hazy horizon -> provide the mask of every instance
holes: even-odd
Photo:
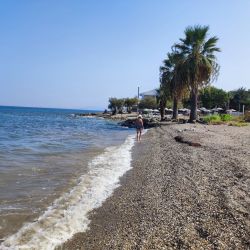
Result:
[[[187,2],[179,1],[153,1],[147,0],[129,1],[59,1],[25,1],[9,0],[0,3],[0,45],[2,49],[0,60],[0,106],[7,106],[57,108],[99,110],[107,108],[109,97],[133,97],[137,95],[137,86],[143,92],[159,87],[159,67],[174,43],[184,36],[184,29],[188,26],[197,24],[210,26],[210,36],[219,36],[218,46],[223,50],[217,56],[221,68],[219,78],[213,85],[228,91],[243,87],[250,89],[250,76],[248,68],[250,64],[250,34],[246,32],[250,27],[250,2],[242,0],[238,2],[221,0],[214,5],[212,1],[205,1],[201,3],[197,0]]]
[[[88,108],[84,109],[86,108],[72,108],[56,107],[47,107],[39,106],[41,107],[33,106],[24,106],[8,105],[4,105],[0,104],[0,107],[7,108],[24,108],[41,109],[52,109],[67,110],[71,110],[88,111],[96,111],[100,112],[105,111],[101,108],[97,109]]]

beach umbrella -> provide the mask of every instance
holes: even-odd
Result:
[[[236,112],[236,110],[234,109],[229,109],[225,111],[229,112]]]
[[[199,109],[202,111],[207,110],[205,107],[203,107]]]

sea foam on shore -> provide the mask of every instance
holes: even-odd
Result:
[[[87,215],[92,209],[99,207],[106,198],[110,196],[115,188],[119,186],[119,177],[131,168],[131,150],[135,141],[134,136],[130,135],[122,145],[118,146],[114,146],[106,148],[105,152],[94,158],[89,164],[89,169],[88,173],[80,177],[78,184],[70,192],[65,194],[54,202],[52,206],[48,208],[48,210],[34,222],[25,225],[15,234],[7,238],[0,246],[1,249],[52,249],[64,242],[78,232],[82,232],[86,230],[90,222]]]

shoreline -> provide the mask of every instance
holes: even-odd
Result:
[[[76,234],[69,240],[56,249],[203,249],[248,249],[250,245],[250,217],[248,208],[250,207],[250,154],[248,149],[250,145],[250,127],[237,128],[222,125],[218,126],[209,126],[198,124],[170,124],[149,130],[143,137],[141,142],[134,146],[132,154],[132,168],[120,180],[121,185],[114,191],[112,196],[105,200],[101,207],[96,209],[89,213],[90,225],[86,232]],[[198,148],[179,143],[174,140],[175,135],[183,135],[185,138],[199,142],[202,146]]]
[[[7,218],[4,216],[0,228],[5,234],[0,240],[0,248],[7,247],[19,249],[25,247],[28,249],[53,249],[57,244],[62,243],[75,233],[84,230],[84,226],[82,221],[88,223],[87,219],[83,218],[82,213],[84,209],[86,214],[90,210],[99,205],[106,196],[112,193],[112,189],[116,187],[116,183],[120,175],[124,173],[130,165],[130,154],[129,148],[134,144],[133,136],[130,130],[120,128],[115,124],[110,124],[105,121],[99,121],[100,127],[105,129],[106,136],[108,140],[102,143],[102,147],[92,146],[79,152],[70,152],[68,155],[64,154],[66,160],[71,163],[80,163],[72,168],[66,168],[70,175],[65,175],[63,179],[65,185],[61,185],[53,194],[53,199],[47,199],[40,207],[39,213],[34,214],[33,210],[27,212],[27,216],[21,217],[21,213],[13,216],[13,220],[8,224]],[[10,229],[7,234],[5,228],[1,227],[10,224]],[[119,158],[115,157],[116,154],[121,155]],[[119,166],[113,169],[113,165]],[[90,120],[90,122],[95,123],[95,121]],[[35,216],[27,217],[31,214]],[[58,156],[57,160],[61,160]],[[45,190],[46,194],[50,194]],[[96,139],[95,143],[99,142]],[[45,246],[48,242],[48,247]]]
[[[109,113],[93,113],[79,114],[75,114],[75,116],[84,117],[95,118],[100,118],[112,121],[116,121],[120,126],[130,128],[135,128],[135,120],[137,119],[138,113],[136,112],[131,112],[133,113],[128,113],[112,115]],[[146,129],[155,127],[159,127],[162,123],[160,116],[154,116],[144,115],[143,118],[144,124],[144,128]],[[166,117],[166,121],[170,121],[172,119]],[[183,116],[181,119],[183,120]]]

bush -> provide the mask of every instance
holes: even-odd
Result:
[[[233,117],[231,116],[233,115],[227,114],[221,114],[221,120],[224,121],[231,121]]]
[[[250,122],[250,111],[247,111],[245,114],[244,119],[246,122]]]
[[[218,115],[207,115],[209,116],[204,116],[203,119],[206,123],[220,123],[221,121],[221,117]]]
[[[235,122],[241,123],[246,121],[245,120],[244,116],[240,115],[242,116],[233,116],[232,120],[230,121]]]
[[[221,115],[210,115],[203,117],[203,121],[209,124],[216,125],[224,124],[228,124],[230,126],[234,126],[241,127],[249,125],[247,124],[243,118],[243,116],[235,116],[235,117],[231,115],[227,114],[223,114]]]
[[[244,122],[239,122],[233,121],[227,124],[230,126],[235,126],[239,127],[248,126],[248,123]]]

